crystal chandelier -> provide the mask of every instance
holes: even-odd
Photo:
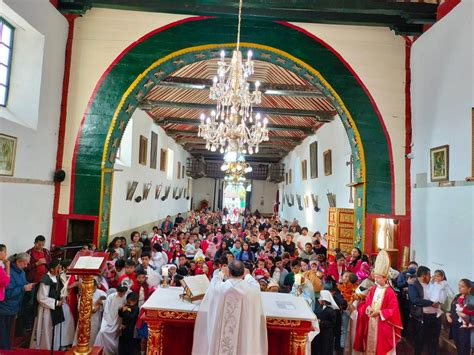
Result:
[[[253,114],[253,104],[261,104],[261,93],[259,89],[260,83],[256,80],[254,90],[250,91],[250,84],[246,81],[254,72],[254,64],[252,60],[252,51],[248,50],[247,59],[244,63],[239,49],[240,45],[240,29],[242,5],[242,0],[240,0],[239,7],[237,42],[236,48],[233,52],[230,64],[225,63],[225,52],[221,51],[217,74],[213,79],[213,85],[210,89],[210,99],[217,101],[216,110],[211,112],[210,116],[201,113],[198,135],[206,140],[206,149],[223,153],[232,151],[251,154],[258,152],[260,143],[268,140],[267,118],[262,119],[259,113]]]
[[[221,166],[221,171],[225,172],[227,174],[239,174],[244,175],[253,171],[253,169],[250,165],[246,163],[242,155],[235,161],[225,161]]]

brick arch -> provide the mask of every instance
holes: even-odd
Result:
[[[72,165],[71,198],[70,213],[99,217],[99,236],[101,246],[107,242],[115,155],[125,128],[139,102],[158,82],[185,65],[217,56],[221,48],[233,49],[236,30],[234,21],[218,18],[190,18],[161,28],[146,35],[122,52],[103,75],[96,87],[85,112],[77,138]],[[303,77],[321,90],[336,108],[347,133],[355,161],[355,181],[360,183],[356,188],[355,200],[356,220],[356,245],[363,246],[366,213],[387,214],[392,212],[393,173],[390,141],[379,112],[372,98],[355,73],[335,51],[322,41],[300,29],[286,23],[245,21],[242,30],[242,50],[253,49],[255,59],[268,61],[281,66]]]

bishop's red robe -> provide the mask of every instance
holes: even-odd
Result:
[[[370,354],[381,355],[386,355],[394,350],[400,338],[400,334],[402,327],[402,323],[398,303],[397,296],[394,290],[390,287],[386,288],[380,308],[380,315],[376,318],[376,322],[370,322],[369,317],[366,313],[367,307],[372,305],[375,292],[378,286],[374,286],[370,290],[365,301],[358,306],[358,315],[356,329],[356,333],[354,345],[354,350]],[[375,342],[375,348],[370,349],[370,344]],[[371,341],[370,336],[377,337]]]

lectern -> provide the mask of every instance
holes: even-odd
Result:
[[[91,325],[92,307],[94,288],[94,276],[100,275],[105,267],[107,257],[107,253],[101,252],[91,253],[93,252],[78,252],[68,268],[67,274],[72,275],[77,275],[81,277],[81,299],[79,311],[78,329],[77,346],[73,347],[72,352],[75,354],[90,354],[91,350],[89,342],[90,338]],[[101,351],[95,351],[99,353]]]

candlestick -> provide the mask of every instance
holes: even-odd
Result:
[[[166,277],[168,276],[168,272],[169,268],[167,267],[162,267],[162,276],[166,276]]]
[[[299,286],[300,284],[301,286],[301,282],[302,276],[300,274],[295,274],[294,279],[294,284]]]

